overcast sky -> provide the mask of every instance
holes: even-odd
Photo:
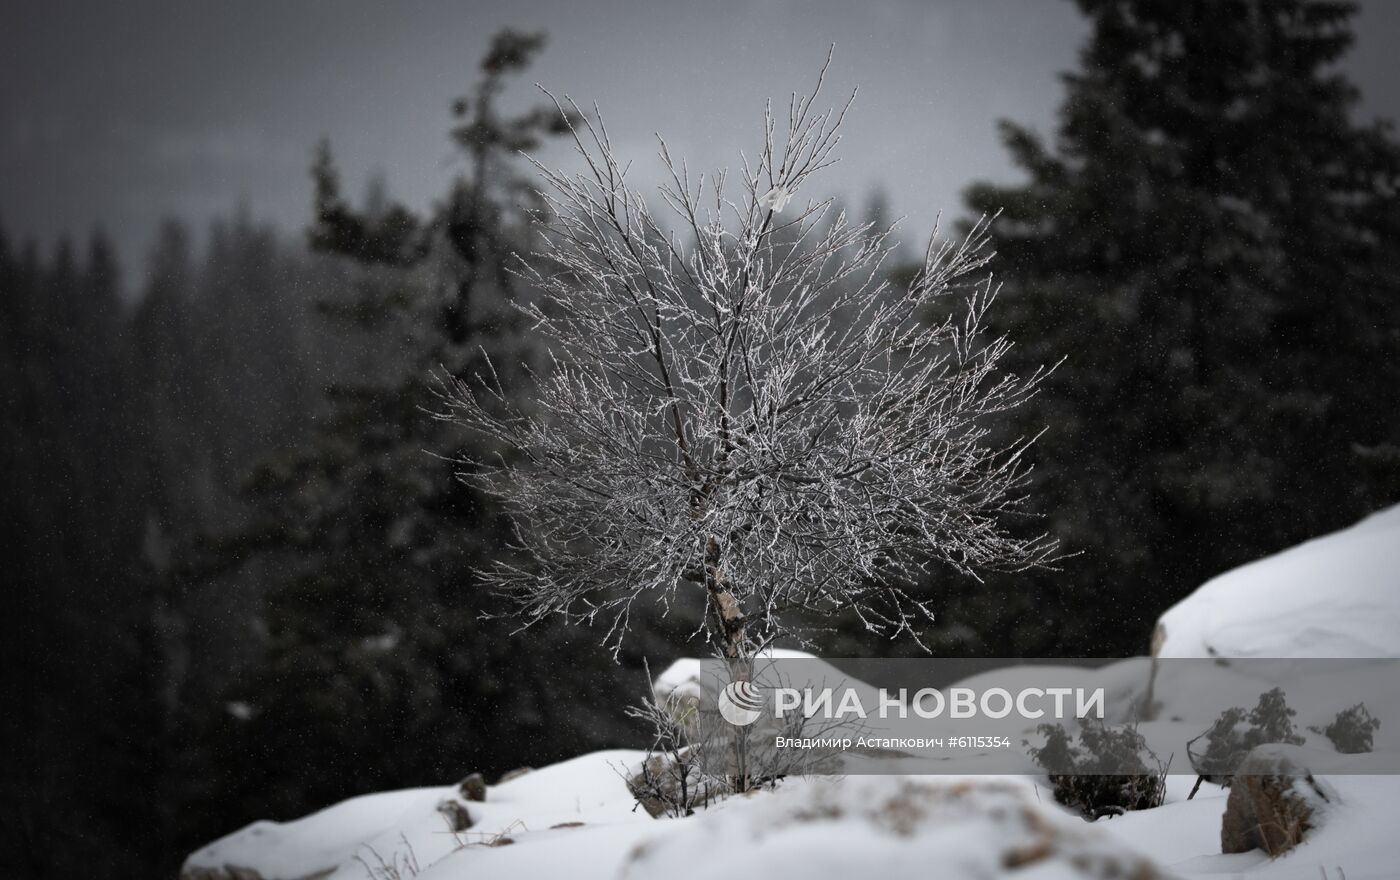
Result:
[[[532,101],[530,80],[602,108],[620,152],[638,158],[638,175],[652,171],[656,130],[696,166],[725,165],[756,142],[763,100],[808,87],[830,42],[836,42],[831,99],[859,84],[861,90],[841,152],[845,159],[817,185],[859,207],[874,186],[885,187],[896,213],[910,215],[906,233],[923,232],[938,211],[959,213],[959,192],[974,178],[1014,179],[1015,173],[996,137],[995,120],[1007,117],[1048,130],[1063,91],[1056,74],[1071,67],[1087,29],[1072,3],[1045,0],[683,0],[511,0],[507,2],[328,2],[11,2],[5,4],[0,35],[0,218],[12,238],[85,231],[100,222],[119,242],[130,280],[162,215],[176,214],[201,224],[245,201],[255,216],[295,232],[308,220],[310,151],[320,136],[330,136],[354,195],[374,168],[383,170],[395,196],[420,206],[442,193],[455,157],[447,136],[449,102],[475,82],[475,65],[493,32],[504,26],[548,30],[551,41],[537,65],[507,96],[516,103]],[[1400,32],[1400,2],[1370,0],[1358,20],[1358,46],[1345,66],[1364,90],[1363,116],[1400,117],[1400,69],[1393,57]]]

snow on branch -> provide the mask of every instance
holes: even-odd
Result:
[[[983,270],[990,258],[985,217],[959,241],[931,238],[920,270],[907,291],[886,281],[893,230],[853,224],[817,193],[816,174],[832,163],[847,107],[816,111],[821,78],[811,97],[791,96],[785,118],[765,112],[762,145],[737,174],[695,175],[659,141],[668,179],[659,187],[661,217],[632,184],[599,113],[588,119],[569,99],[560,102],[584,170],[574,174],[538,165],[550,211],[540,216],[544,260],[522,264],[538,295],[524,309],[551,350],[549,369],[530,374],[533,405],[521,406],[491,373],[450,386],[444,416],[480,431],[509,453],[496,459],[465,462],[464,477],[498,495],[513,514],[525,564],[500,563],[487,577],[517,600],[527,623],[555,613],[606,624],[615,650],[639,601],[670,603],[680,590],[704,588],[708,605],[707,635],[724,656],[739,657],[787,632],[794,613],[854,611],[874,634],[913,636],[933,618],[929,598],[914,595],[929,565],[942,564],[973,577],[983,570],[1021,570],[1053,559],[1053,539],[1016,537],[1005,529],[1005,516],[1019,509],[1028,474],[1021,443],[998,440],[995,418],[1029,399],[1045,374],[1014,376],[1000,366],[1012,343],[982,330],[998,289]]]

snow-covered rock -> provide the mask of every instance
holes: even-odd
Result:
[[[1256,747],[1242,762],[1230,792],[1222,821],[1221,842],[1222,853],[1237,853],[1260,849],[1275,857],[1293,849],[1322,824],[1327,814],[1340,800],[1333,787],[1310,773],[1308,749],[1275,743]]]
[[[475,772],[470,774],[458,783],[457,787],[460,797],[467,801],[482,802],[486,800],[488,787],[484,777],[481,773]]]
[[[1238,568],[1210,580],[1160,617],[1154,652],[1158,657],[1400,657],[1400,505],[1375,514],[1352,526]]]

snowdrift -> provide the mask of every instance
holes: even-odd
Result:
[[[1373,515],[1352,526],[1248,564],[1210,580],[1160,617],[1154,654],[1160,657],[1400,657],[1400,504]]]
[[[183,877],[276,880],[377,880],[397,876],[380,868],[387,864],[405,878],[418,874],[452,853],[503,850],[523,835],[542,845],[553,838],[567,838],[579,830],[624,825],[647,831],[653,821],[644,813],[638,814],[618,770],[641,761],[642,751],[616,750],[590,754],[525,774],[500,785],[488,787],[486,802],[466,802],[456,786],[411,789],[356,797],[303,818],[285,823],[258,821],[193,853],[184,864]],[[471,828],[453,833],[439,806],[447,802],[464,807],[473,822]],[[514,876],[513,870],[497,876]]]

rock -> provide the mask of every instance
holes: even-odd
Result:
[[[641,764],[627,780],[628,790],[651,817],[656,818],[664,816],[685,816],[728,794],[729,788],[720,780],[701,773],[683,757],[679,763],[668,755],[654,755]]]
[[[504,773],[498,780],[497,785],[501,785],[511,781],[535,770],[531,767],[525,766]]]
[[[487,786],[483,775],[477,771],[467,776],[458,783],[458,789],[464,800],[476,802],[486,802]]]
[[[682,803],[675,762],[664,755],[648,757],[626,781],[629,792],[653,819],[668,815],[686,815],[693,806],[693,797],[684,798],[688,803]]]
[[[467,830],[472,827],[473,821],[467,808],[457,800],[445,799],[438,804],[436,810],[445,817],[451,832],[458,832]]]
[[[1337,800],[1337,794],[1308,770],[1307,751],[1297,747],[1277,744],[1267,744],[1254,748],[1239,765],[1222,819],[1221,840],[1222,852],[1228,854],[1260,849],[1275,858],[1295,848],[1320,821],[1323,809]]]

